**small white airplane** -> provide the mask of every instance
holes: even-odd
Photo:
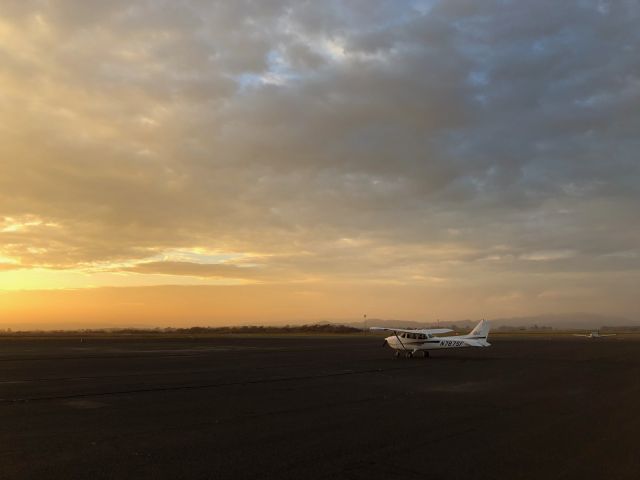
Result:
[[[436,337],[435,335],[452,332],[453,330],[445,328],[427,329],[403,329],[384,327],[371,327],[370,330],[375,331],[390,331],[394,334],[386,338],[383,345],[387,345],[395,350],[395,356],[398,357],[403,353],[407,358],[411,358],[420,352],[423,358],[429,357],[429,350],[436,350],[450,348],[473,347],[489,347],[491,344],[487,342],[490,326],[488,320],[481,320],[469,334],[465,335],[448,336]]]
[[[574,336],[586,337],[592,339],[602,338],[605,337],[614,336],[617,334],[600,334],[599,330],[595,330],[587,334],[574,334]]]

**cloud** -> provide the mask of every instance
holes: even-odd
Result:
[[[120,269],[124,271],[149,274],[176,275],[182,275],[198,277],[232,278],[241,279],[254,279],[263,277],[264,275],[259,268],[251,267],[242,267],[234,265],[224,264],[204,264],[189,262],[164,261],[160,262],[145,262],[139,263],[131,267]]]
[[[78,0],[48,1],[3,2],[0,8],[0,138],[0,256],[26,267],[89,270],[110,265],[128,272],[273,281],[368,281],[403,285],[441,282],[480,286],[490,276],[540,274],[563,276],[569,270],[596,281],[603,271],[637,271],[637,262],[620,260],[622,254],[638,257],[640,229],[636,220],[640,191],[637,135],[640,125],[639,7],[633,2],[569,1],[565,2],[377,1],[360,2],[224,1],[205,2],[129,1],[90,3]],[[166,252],[199,248],[257,259],[259,267],[236,264],[198,265],[196,261],[157,261]]]
[[[0,271],[14,270],[19,268],[21,267],[17,265],[12,263],[1,263],[0,261]]]

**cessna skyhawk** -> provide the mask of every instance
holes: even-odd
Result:
[[[487,342],[488,335],[490,330],[490,323],[486,320],[481,320],[469,334],[465,335],[446,336],[436,337],[435,335],[452,332],[453,330],[445,328],[425,329],[404,329],[381,327],[371,327],[370,330],[377,331],[390,331],[394,334],[386,338],[384,344],[395,350],[395,356],[399,357],[403,352],[406,357],[411,358],[420,352],[423,358],[429,357],[429,350],[436,350],[450,348],[473,347],[489,347],[491,344]]]

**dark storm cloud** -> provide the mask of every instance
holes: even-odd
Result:
[[[33,265],[71,267],[110,261],[144,261],[167,249],[196,248],[272,256],[264,268],[294,277],[300,274],[370,276],[403,282],[425,277],[453,280],[465,275],[481,278],[484,272],[618,271],[621,267],[636,272],[640,230],[635,219],[640,192],[637,133],[640,129],[640,9],[635,2],[381,1],[88,2],[67,0],[4,2],[0,7],[2,80],[0,167],[0,215],[19,223],[37,216],[44,224],[0,233],[0,254]],[[173,264],[170,272],[199,276],[217,275],[215,268]],[[156,269],[156,263],[143,263],[135,269]]]

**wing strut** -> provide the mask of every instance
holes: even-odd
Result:
[[[399,342],[402,346],[405,351],[407,351],[407,350],[397,333],[398,332],[394,331],[394,334]]]

